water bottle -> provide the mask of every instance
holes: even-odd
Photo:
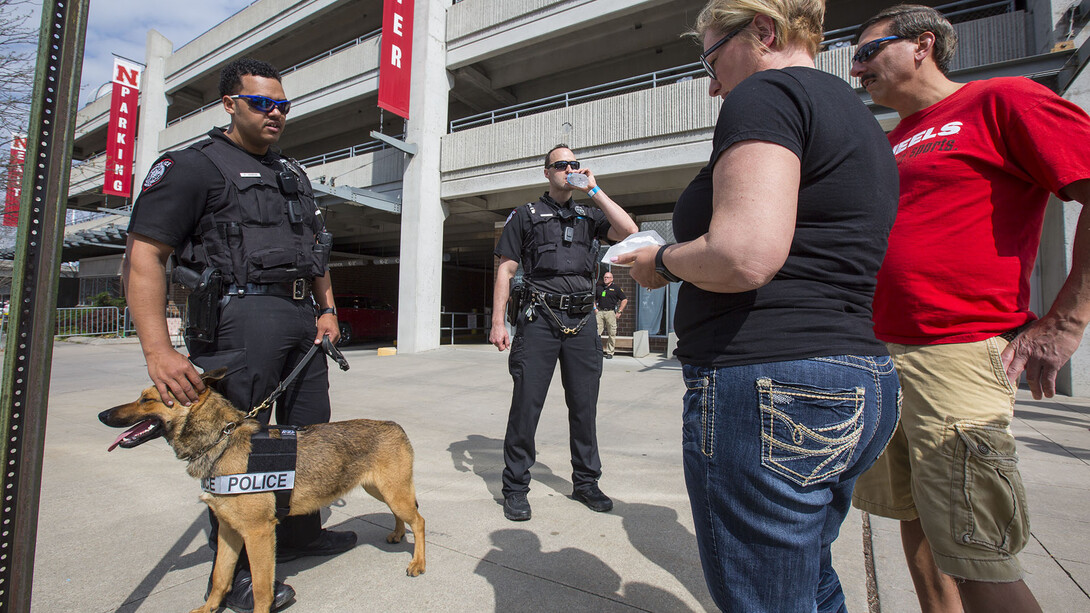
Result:
[[[568,183],[573,186],[581,188],[586,188],[589,184],[589,179],[586,175],[579,173],[569,173],[566,178]]]

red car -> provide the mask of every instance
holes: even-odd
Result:
[[[348,295],[335,297],[341,337],[339,345],[364,340],[391,340],[396,338],[397,330],[397,313],[392,306],[364,296]]]

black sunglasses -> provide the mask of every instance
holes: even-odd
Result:
[[[712,65],[708,62],[707,58],[719,48],[728,42],[734,37],[748,27],[749,22],[728,34],[721,39],[704,52],[700,54],[699,58],[702,65],[707,74],[713,79],[717,78]]]
[[[852,57],[852,61],[862,63],[867,61],[879,52],[882,44],[891,41],[904,38],[899,36],[886,36],[868,42],[858,47],[855,54]]]
[[[580,162],[573,160],[569,161],[565,160],[560,160],[562,161],[557,161],[550,164],[546,164],[546,168],[551,168],[557,170],[563,170],[570,166],[571,170],[578,170],[580,167]]]
[[[229,96],[234,99],[242,98],[247,100],[251,107],[260,112],[267,114],[271,112],[275,108],[279,110],[283,115],[287,115],[291,106],[291,100],[282,100],[278,101],[264,96],[254,95],[239,95]]]

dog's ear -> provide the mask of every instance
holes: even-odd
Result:
[[[223,378],[227,372],[227,367],[222,367],[214,370],[205,372],[201,374],[201,380],[207,385],[217,382]]]

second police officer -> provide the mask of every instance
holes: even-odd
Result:
[[[535,433],[555,367],[559,360],[569,418],[573,497],[599,513],[613,509],[613,502],[597,487],[601,472],[596,433],[596,407],[602,366],[602,347],[593,318],[595,268],[600,240],[620,241],[638,230],[634,221],[597,186],[591,170],[581,167],[569,147],[559,144],[546,154],[544,172],[550,189],[535,202],[520,206],[508,218],[495,251],[500,260],[495,284],[490,341],[501,351],[511,347],[509,366],[514,386],[504,446],[503,496],[505,518],[516,522],[531,519],[531,509],[528,500],[530,469],[536,459]],[[504,324],[505,307],[513,290],[515,297],[510,308],[515,331],[513,342]],[[585,191],[598,208],[574,203],[572,191]],[[524,270],[524,283],[510,287],[521,262]],[[569,173],[586,176],[586,186],[569,183]]]
[[[125,265],[126,292],[151,378],[169,406],[171,396],[188,406],[204,388],[193,363],[208,371],[223,367],[228,370],[216,388],[243,412],[261,403],[298,364],[309,348],[327,336],[334,342],[340,337],[328,267],[330,240],[303,169],[271,147],[279,141],[290,106],[274,66],[245,58],[231,62],[221,71],[220,92],[224,109],[232,118],[228,130],[212,129],[207,138],[190,147],[164,155],[149,172],[131,218]],[[276,404],[276,424],[301,426],[330,421],[326,356],[320,352],[311,359]],[[283,519],[277,529],[277,560],[344,552],[355,545],[356,533],[322,530],[319,513]],[[186,339],[192,362],[172,347],[167,329],[165,264],[174,253],[178,270],[187,271],[197,287],[189,299]],[[249,563],[243,554],[236,568],[236,576],[224,603],[236,612],[254,609]],[[292,587],[276,582],[273,610],[280,608],[294,597]],[[218,524],[211,513],[210,547],[216,548]],[[257,417],[267,424],[271,416],[267,410]]]

